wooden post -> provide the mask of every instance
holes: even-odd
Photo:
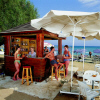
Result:
[[[59,39],[58,42],[58,54],[61,55],[62,55],[62,39]]]
[[[44,49],[44,34],[37,34],[36,37],[36,51],[37,57],[43,57]]]
[[[5,47],[4,52],[5,50],[5,55],[10,55],[10,38],[11,40],[10,36],[6,36],[4,39],[4,43]]]

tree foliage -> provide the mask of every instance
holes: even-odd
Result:
[[[36,9],[32,3],[29,2],[31,1],[25,0],[0,0],[0,32],[14,27],[24,24],[28,22],[32,19],[38,18],[39,16],[37,9],[37,7]]]

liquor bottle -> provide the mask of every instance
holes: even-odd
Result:
[[[27,42],[28,41],[26,41],[25,45],[28,45]]]
[[[26,51],[26,47],[25,46],[24,51]]]
[[[23,45],[25,45],[25,42],[23,40]]]
[[[23,41],[21,41],[21,45],[23,45]]]
[[[18,39],[16,39],[16,42],[18,42]]]
[[[25,50],[23,47],[23,52]]]
[[[27,53],[27,49],[26,47],[26,51]]]
[[[23,48],[21,48],[21,51],[23,51]]]

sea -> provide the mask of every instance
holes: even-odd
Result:
[[[93,51],[97,49],[100,49],[100,46],[85,46],[85,55],[89,55],[89,51],[93,52],[92,53],[92,55],[100,55],[100,53],[94,53]],[[74,50],[79,49],[84,49],[84,46],[74,46]],[[55,49],[55,50],[57,53],[58,55],[58,45],[54,45]],[[72,55],[72,46],[69,46],[69,50]],[[64,51],[64,45],[62,45],[62,55]],[[4,51],[4,46],[0,46],[0,49],[3,49]],[[48,48],[50,52],[50,47],[48,47]],[[77,53],[74,53],[74,55],[77,55]]]
[[[89,51],[93,52],[92,53],[92,55],[100,55],[100,53],[94,53],[93,51],[97,49],[100,49],[100,46],[85,46],[85,55],[89,55]],[[84,49],[84,46],[74,46],[74,50],[79,49]],[[54,45],[55,49],[55,50],[58,54],[58,45]],[[69,50],[72,55],[72,46],[69,46]],[[62,55],[64,51],[64,45],[62,45]],[[74,53],[74,55],[77,55],[77,53]],[[49,48],[48,48],[49,50],[51,49]],[[80,54],[80,53],[79,52],[79,54]]]

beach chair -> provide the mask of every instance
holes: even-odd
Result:
[[[80,100],[80,95],[84,96],[85,98],[86,96],[86,100],[96,100],[94,98],[100,95],[100,90],[100,89],[92,89],[84,82],[79,81],[77,80],[79,87],[79,96],[78,100]],[[98,90],[99,92],[97,92]]]
[[[94,70],[98,72],[98,69],[100,69],[100,64],[95,64],[95,66]]]
[[[99,57],[97,56],[93,56],[92,60],[94,64],[95,62],[97,64],[99,61]]]
[[[90,76],[97,74],[95,75],[99,75],[99,73],[95,71],[91,70],[88,70],[84,72],[84,75],[92,75]],[[92,80],[85,79],[83,76],[83,82],[85,82],[89,85],[92,85]],[[95,81],[94,82],[94,86],[98,86],[99,88],[99,83]]]

